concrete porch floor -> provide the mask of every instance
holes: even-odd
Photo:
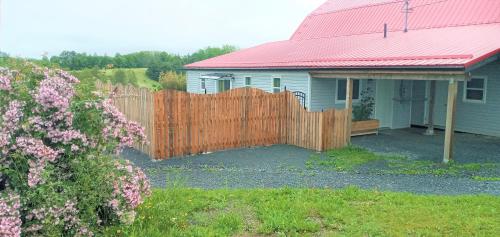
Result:
[[[375,152],[398,154],[407,156],[411,158],[427,160],[438,162],[442,161],[444,148],[444,132],[436,130],[436,135],[432,136],[424,136],[425,129],[415,128],[407,128],[409,129],[386,130],[382,130],[379,135],[355,137],[351,140],[354,145],[360,146]],[[500,163],[500,138],[478,135],[462,133],[455,133],[454,156],[453,160],[459,163]]]

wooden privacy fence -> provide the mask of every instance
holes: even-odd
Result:
[[[347,116],[347,110],[331,110],[324,112],[308,112],[300,104],[297,98],[290,91],[271,94],[258,89],[248,88],[235,89],[222,93],[209,95],[195,94],[170,90],[151,92],[146,97],[139,93],[145,91],[118,86],[115,104],[129,119],[137,121],[145,126],[151,144],[137,148],[157,159],[166,159],[170,157],[189,155],[235,148],[262,146],[277,144],[288,144],[319,151],[343,147],[348,143]]]

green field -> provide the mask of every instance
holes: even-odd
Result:
[[[136,222],[131,226],[118,229],[108,229],[106,236],[265,236],[497,236],[500,232],[500,198],[491,196],[430,196],[372,191],[364,191],[357,188],[347,188],[342,190],[302,189],[209,190],[178,188],[177,189],[155,190],[152,196],[140,207]]]
[[[105,75],[111,77],[115,74],[117,70],[121,70],[130,71],[134,73],[137,80],[137,86],[156,90],[156,89],[161,88],[161,84],[148,78],[146,74],[146,68],[135,68],[133,69],[108,69],[104,70]]]

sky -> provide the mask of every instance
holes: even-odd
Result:
[[[289,38],[307,15],[327,0],[0,0],[0,51],[6,52],[13,56],[39,58],[46,52],[49,56],[58,54],[64,50],[73,50],[79,52],[113,55],[117,53],[127,53],[148,50],[166,51],[177,54],[187,54],[208,46],[234,45],[240,48],[245,48],[272,41],[285,40]]]

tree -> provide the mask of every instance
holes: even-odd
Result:
[[[225,45],[220,48],[216,47],[208,47],[204,49],[201,49],[194,53],[188,56],[187,55],[186,63],[191,63],[204,60],[215,57],[233,52],[237,50],[238,49],[234,46],[229,45]]]
[[[148,68],[146,72],[146,75],[151,79],[155,81],[159,81],[159,80],[161,73],[169,71],[176,71],[181,69],[176,67],[176,66],[169,62],[165,62],[167,63],[156,63],[149,67]]]
[[[127,85],[129,83],[126,72],[123,70],[119,69],[113,72],[115,73],[112,75],[112,79],[111,79],[113,84],[118,84]]]
[[[168,72],[162,73],[160,76],[160,80],[159,80],[162,85],[163,89],[170,89],[175,90],[186,91],[187,83],[186,73],[178,73],[174,71],[170,71]]]
[[[74,51],[63,51],[60,55],[50,57],[50,63],[46,62],[45,65],[58,65],[63,68],[70,70],[81,70],[87,68],[92,68],[97,67],[101,69],[109,67],[109,65],[113,65],[114,68],[148,68],[148,72],[147,75],[152,79],[157,81],[162,72],[175,71],[179,73],[183,71],[183,66],[186,64],[211,58],[236,51],[236,47],[228,45],[220,47],[209,47],[199,50],[192,54],[183,56],[172,54],[166,52],[150,51],[144,51],[122,55],[123,54],[117,54],[112,57],[104,55],[103,57],[95,54],[91,55],[84,53],[78,53]]]

